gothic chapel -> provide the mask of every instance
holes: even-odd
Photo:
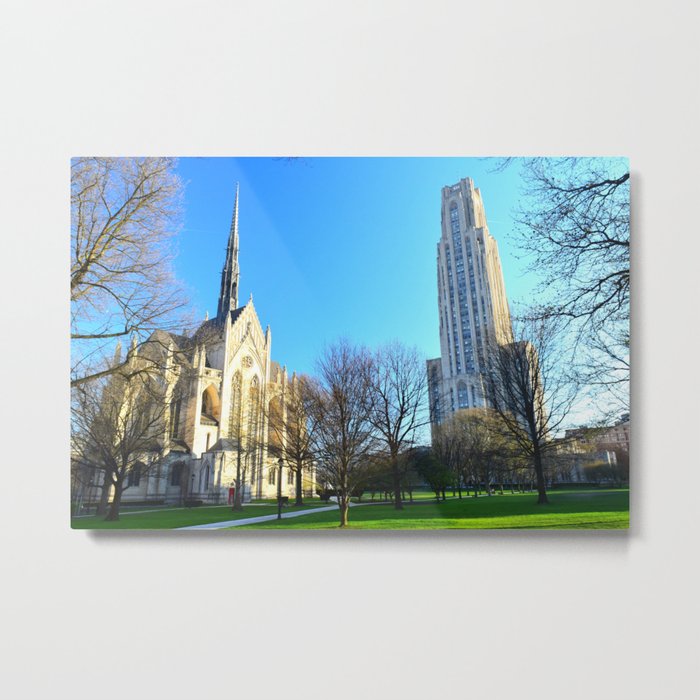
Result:
[[[270,412],[283,410],[285,393],[297,380],[296,374],[288,377],[286,368],[271,360],[271,334],[269,326],[263,331],[251,297],[245,305],[238,306],[239,269],[238,192],[237,188],[216,317],[204,321],[192,336],[182,336],[162,331],[153,334],[159,345],[166,348],[169,360],[165,367],[166,381],[173,386],[169,417],[161,440],[162,450],[155,458],[155,468],[144,468],[142,477],[137,470],[130,474],[121,502],[180,502],[184,497],[199,499],[207,503],[226,503],[239,472],[241,476],[242,499],[277,497],[279,485],[278,459],[270,445],[277,439],[269,425]],[[295,475],[290,469],[283,469],[281,493],[290,496],[295,492]],[[313,489],[312,478],[304,476],[303,492],[309,496]]]

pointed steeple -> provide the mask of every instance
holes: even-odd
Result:
[[[238,304],[238,286],[239,278],[238,255],[239,242],[238,233],[238,216],[239,186],[237,182],[234,207],[225,261],[222,273],[221,288],[217,312],[217,319],[222,322],[229,312],[237,308]]]
[[[113,367],[116,367],[121,364],[121,357],[122,347],[121,342],[122,341],[118,340],[116,345],[115,350],[113,361]]]

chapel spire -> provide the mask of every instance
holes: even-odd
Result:
[[[238,224],[239,185],[237,182],[234,207],[225,261],[222,273],[221,288],[217,312],[217,320],[223,321],[229,312],[237,308],[238,304],[238,287],[239,277],[238,254],[239,247]]]

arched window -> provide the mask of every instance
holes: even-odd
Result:
[[[141,462],[137,462],[130,470],[128,473],[127,482],[127,487],[137,487],[140,485],[140,481],[142,473],[142,469],[143,465]]]
[[[270,485],[275,485],[276,483],[276,467],[270,467],[268,473],[268,481]]]
[[[458,409],[466,408],[469,406],[468,389],[465,383],[460,381],[458,384]]]
[[[249,449],[253,450],[257,442],[257,437],[259,422],[259,411],[260,407],[259,400],[259,384],[257,376],[254,376],[252,380],[249,392]]]
[[[181,486],[182,469],[183,465],[181,462],[177,462],[171,466],[170,485],[173,486]]]
[[[203,391],[201,398],[201,416],[204,422],[214,420],[217,424],[220,417],[220,402],[218,394],[214,386],[210,385]]]
[[[239,440],[241,431],[242,419],[241,382],[242,383],[240,371],[236,371],[232,380],[231,399],[229,422],[229,437]]]
[[[208,463],[203,466],[203,475],[202,486],[201,490],[206,491],[209,489],[210,475],[210,466]]]
[[[257,471],[258,463],[259,426],[260,398],[259,381],[257,376],[253,376],[249,392],[249,404],[247,446],[247,451],[250,468],[250,476],[252,484],[256,482],[256,477],[261,479],[264,473]]]
[[[171,437],[174,439],[179,437],[180,411],[181,413],[181,399],[178,399],[171,404],[170,423],[170,427]]]
[[[272,455],[278,454],[282,451],[283,443],[284,427],[282,405],[281,400],[277,397],[273,397],[269,403],[268,418],[268,454]]]

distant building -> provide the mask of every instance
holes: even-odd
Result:
[[[629,418],[629,414],[623,414],[620,418],[619,422],[607,429],[603,429],[597,439],[597,443],[606,445],[610,449],[621,450],[629,454],[629,429],[630,423]]]
[[[484,373],[487,367],[489,348],[493,342],[504,344],[512,343],[512,326],[497,244],[489,232],[480,191],[469,177],[456,184],[442,188],[442,234],[437,246],[437,280],[441,357],[427,361],[431,421],[434,425],[442,422],[459,409],[487,406]]]
[[[623,416],[623,420],[612,426],[595,428],[585,427],[567,430],[563,439],[556,440],[557,448],[550,460],[549,477],[552,482],[623,482],[629,478],[629,416]]]

